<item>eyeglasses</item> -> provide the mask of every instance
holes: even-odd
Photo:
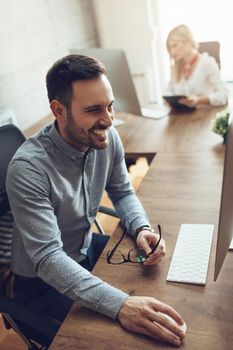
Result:
[[[108,251],[107,254],[107,263],[110,264],[117,265],[127,263],[133,263],[142,264],[148,257],[154,253],[158,246],[161,240],[162,235],[161,228],[161,227],[158,223],[158,227],[159,239],[156,244],[153,248],[151,252],[147,255],[141,251],[140,255],[139,253],[139,249],[135,248],[132,249],[128,251],[127,257],[119,250],[117,249],[124,237],[127,231],[126,228],[124,231],[122,235],[122,236],[113,249]]]

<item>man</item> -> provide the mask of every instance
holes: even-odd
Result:
[[[179,346],[184,335],[178,326],[157,311],[168,314],[181,325],[184,321],[175,310],[153,298],[131,296],[109,285],[90,273],[91,270],[107,242],[107,236],[90,234],[90,228],[96,215],[104,189],[106,189],[123,224],[130,235],[134,236],[138,247],[144,250],[147,257],[144,266],[158,264],[165,253],[165,244],[162,240],[154,253],[150,254],[158,239],[158,234],[154,233],[140,203],[131,186],[125,164],[123,148],[117,132],[112,126],[114,96],[103,65],[93,58],[76,55],[70,55],[57,61],[48,72],[46,82],[51,109],[56,119],[54,124],[50,125],[24,143],[13,158],[8,171],[7,182],[7,190],[16,226],[13,245],[12,268],[16,276],[15,288],[18,298],[27,303],[30,307],[37,308],[58,320],[63,321],[73,302],[77,301],[94,310],[118,320],[126,328]],[[170,332],[158,325],[163,324]]]

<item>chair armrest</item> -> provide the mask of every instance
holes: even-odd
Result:
[[[114,209],[103,206],[100,206],[99,208],[99,212],[103,213],[107,215],[109,215],[114,217],[119,218],[115,210]]]

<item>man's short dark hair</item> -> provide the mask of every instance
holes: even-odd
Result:
[[[55,62],[48,72],[46,78],[46,82],[48,97],[50,102],[55,99],[62,103],[67,109],[70,109],[72,97],[72,85],[74,81],[93,79],[97,78],[106,73],[106,69],[102,62],[99,61],[92,57],[81,55],[69,55],[62,58]]]

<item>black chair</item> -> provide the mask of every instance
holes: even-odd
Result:
[[[0,127],[0,233],[1,237],[0,258],[0,284],[1,288],[0,293],[0,313],[2,314],[5,325],[7,329],[13,328],[23,340],[30,350],[47,349],[54,337],[60,327],[61,323],[40,312],[36,312],[25,305],[11,298],[13,295],[13,284],[14,276],[10,269],[10,259],[9,255],[11,248],[10,244],[11,240],[10,236],[13,223],[9,221],[10,213],[10,208],[5,188],[6,174],[9,163],[19,146],[25,141],[25,137],[19,129],[13,125],[8,125]]]
[[[61,323],[40,312],[29,309],[26,305],[12,299],[14,295],[13,288],[14,280],[14,276],[10,268],[10,260],[13,225],[13,218],[10,212],[10,207],[6,191],[6,176],[9,163],[17,150],[25,141],[25,137],[21,131],[14,125],[5,125],[0,128],[0,243],[0,312],[2,314],[5,325],[7,329],[13,328],[20,336],[26,344],[29,350],[47,349],[61,325]],[[101,207],[99,209],[100,212],[116,217],[117,216],[114,210],[110,208]],[[104,234],[104,230],[96,218],[95,222],[100,234]]]

